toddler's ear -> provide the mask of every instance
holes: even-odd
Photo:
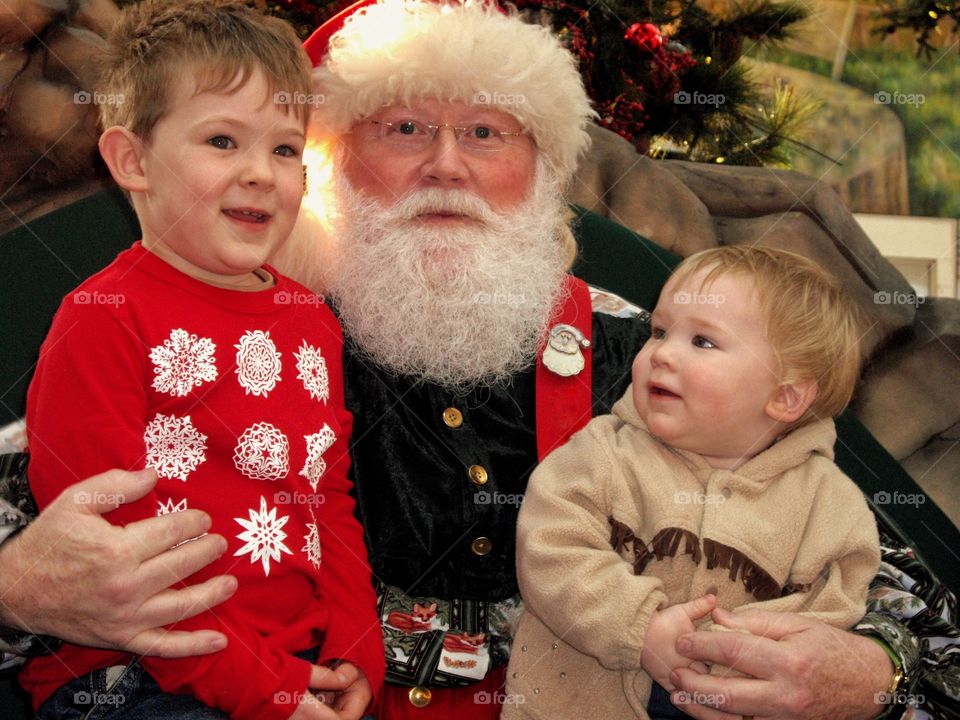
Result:
[[[147,182],[143,167],[143,155],[145,150],[141,140],[124,127],[114,126],[104,131],[99,140],[99,150],[114,179],[120,187],[129,192],[144,192],[147,188]]]
[[[801,418],[816,398],[818,387],[816,380],[809,379],[797,382],[784,383],[777,389],[769,400],[765,408],[766,414],[773,420],[788,424],[795,422]]]

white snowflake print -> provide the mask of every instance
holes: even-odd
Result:
[[[321,455],[336,441],[335,433],[325,422],[320,431],[314,434],[305,436],[307,447],[307,458],[303,467],[298,475],[306,477],[315,493],[319,482],[326,469],[326,464]]]
[[[329,398],[329,380],[326,362],[319,349],[309,346],[304,339],[299,352],[294,354],[297,360],[298,379],[302,381],[304,387],[314,399],[321,400],[326,403]]]
[[[175,504],[172,498],[168,498],[166,503],[158,502],[157,516],[160,516],[172,513],[184,511],[188,509],[187,499],[183,498],[179,502]]]
[[[283,432],[269,423],[259,422],[247,428],[238,440],[233,456],[235,467],[244,475],[252,479],[269,480],[274,481],[284,477],[288,474],[289,443]]]
[[[280,379],[281,366],[280,355],[269,335],[269,331],[254,330],[246,332],[235,346],[238,350],[236,358],[238,381],[245,389],[246,394],[266,397]]]
[[[314,522],[305,524],[309,532],[304,536],[305,544],[300,550],[306,553],[309,562],[318,570],[321,563],[321,549],[317,522],[311,511],[311,516]]]
[[[168,393],[174,396],[186,396],[193,388],[216,379],[217,373],[214,354],[216,345],[208,338],[199,338],[194,334],[188,334],[184,329],[174,329],[162,345],[155,346],[150,352],[150,358],[154,365],[154,378],[151,386],[160,393]]]
[[[155,468],[160,476],[185,482],[189,474],[205,461],[205,453],[207,436],[197,430],[193,425],[188,415],[180,418],[158,414],[148,425],[144,434],[144,440],[147,452],[146,457],[146,465]]]
[[[251,564],[261,560],[265,576],[269,576],[271,560],[281,562],[281,552],[293,555],[283,542],[287,535],[282,530],[290,516],[277,517],[277,511],[275,507],[268,510],[265,498],[261,496],[259,513],[252,509],[249,510],[249,520],[241,518],[233,518],[246,530],[235,537],[247,543],[233,554],[237,557],[249,553]]]

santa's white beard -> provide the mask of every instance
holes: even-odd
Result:
[[[557,187],[545,165],[538,167],[532,196],[509,212],[498,214],[474,195],[465,192],[430,189],[412,192],[389,208],[358,194],[340,174],[336,179],[337,208],[341,211],[333,236],[338,238],[338,250],[330,260],[326,284],[336,302],[346,333],[365,355],[391,371],[437,383],[456,390],[502,381],[528,366],[533,360],[563,286],[567,250],[558,232],[568,212]],[[472,222],[439,227],[423,223],[416,216],[432,212],[457,212],[475,218]]]

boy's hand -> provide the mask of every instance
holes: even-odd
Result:
[[[372,690],[363,672],[350,662],[343,662],[336,666],[336,672],[346,674],[353,678],[349,685],[336,695],[333,705],[339,717],[343,720],[359,720],[372,700]]]
[[[292,715],[290,715],[289,720],[338,720],[338,716],[333,709],[320,698],[316,697],[311,692],[307,692],[302,695],[299,703]]]
[[[335,669],[313,665],[307,691],[302,694],[296,709],[289,720],[340,720],[344,717],[334,710],[334,704],[337,694],[352,686],[357,680],[358,672],[354,666],[346,664]],[[343,669],[345,665],[350,666]]]
[[[372,690],[363,673],[351,663],[345,661],[332,669],[313,665],[309,686],[310,692],[304,694],[290,720],[359,720],[372,699]]]
[[[696,663],[676,652],[676,642],[680,635],[694,631],[696,621],[708,615],[716,605],[716,597],[711,594],[681,604],[672,606],[653,614],[645,636],[644,646],[641,656],[641,665],[650,677],[669,691],[673,691],[675,687],[670,680],[670,674],[674,669],[690,667],[699,672],[707,672],[707,667],[701,663]]]

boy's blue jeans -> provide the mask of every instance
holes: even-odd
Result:
[[[190,694],[172,694],[164,692],[136,660],[121,670],[114,668],[101,668],[61,686],[39,709],[37,717],[44,720],[153,720],[163,718],[180,718],[184,720],[220,720],[230,718],[227,714],[209,707]]]

